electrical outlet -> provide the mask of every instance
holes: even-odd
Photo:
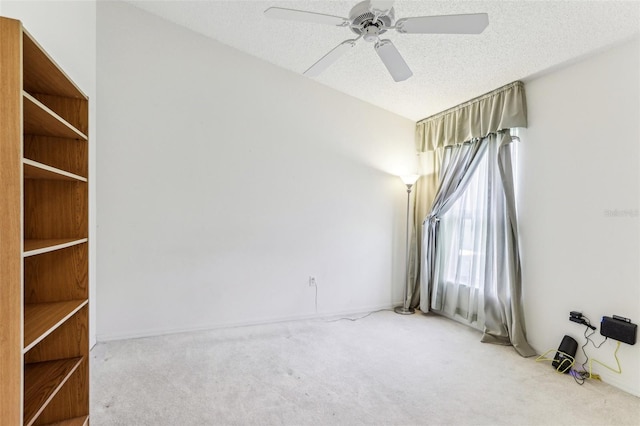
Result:
[[[317,286],[316,277],[314,276],[309,276],[308,284],[312,287]]]

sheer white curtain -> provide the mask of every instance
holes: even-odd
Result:
[[[433,310],[482,330],[484,325],[484,278],[486,259],[486,252],[483,247],[486,243],[488,219],[487,215],[488,191],[488,155],[484,155],[479,162],[463,193],[440,218],[438,239],[440,243],[437,249],[435,261],[432,306]],[[446,147],[442,169],[446,169],[454,147]]]

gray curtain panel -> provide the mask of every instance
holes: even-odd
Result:
[[[512,344],[521,356],[532,356],[536,354],[526,340],[522,295],[521,267],[518,238],[518,227],[515,197],[514,160],[514,145],[517,139],[512,138],[508,130],[497,136],[496,146],[498,151],[495,155],[498,161],[493,162],[493,152],[489,158],[489,164],[496,164],[499,174],[495,173],[494,166],[489,178],[495,182],[494,189],[496,215],[500,215],[493,233],[493,241],[489,241],[489,247],[495,256],[493,264],[488,266],[496,276],[487,273],[487,278],[493,278],[489,285],[485,285],[484,294],[485,320],[483,342]]]
[[[419,153],[419,173],[421,177],[416,183],[413,190],[414,198],[411,233],[411,241],[409,253],[409,285],[411,289],[409,296],[409,306],[413,308],[418,308],[420,301],[420,278],[422,251],[422,245],[421,240],[423,232],[423,222],[429,211],[438,187],[440,164],[441,163],[434,151],[429,152]]]

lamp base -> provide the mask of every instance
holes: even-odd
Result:
[[[415,310],[412,308],[406,308],[403,306],[399,306],[395,308],[394,307],[394,312],[398,314],[405,315],[410,315],[415,313]]]

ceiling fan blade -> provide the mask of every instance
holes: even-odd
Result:
[[[265,15],[270,18],[289,20],[306,22],[324,24],[338,26],[345,26],[349,24],[349,19],[331,15],[330,15],[298,10],[274,7],[270,7],[264,11]]]
[[[395,46],[390,40],[384,39],[376,43],[375,48],[377,53],[393,78],[395,82],[403,81],[414,75]]]
[[[343,42],[329,52],[320,59],[304,72],[303,74],[311,77],[315,77],[321,74],[325,70],[339,59],[343,55],[355,45],[356,39],[351,39]]]
[[[414,17],[399,19],[396,23],[396,30],[401,33],[430,34],[477,34],[482,33],[489,23],[488,14],[483,13],[471,14],[447,15],[436,16]]]

